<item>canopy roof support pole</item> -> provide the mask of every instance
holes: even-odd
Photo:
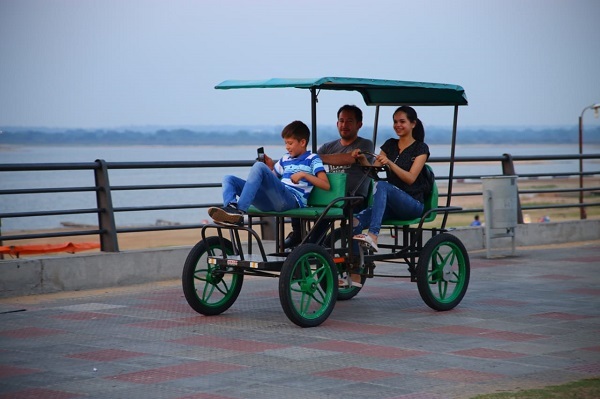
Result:
[[[372,139],[373,143],[376,143],[377,134],[378,130],[378,123],[380,106],[378,105],[376,105],[375,114],[374,127]]]
[[[311,121],[312,125],[311,129],[312,133],[312,153],[315,154],[317,153],[317,107],[316,107],[318,99],[316,92],[316,88],[312,87],[310,88],[311,98]]]
[[[452,135],[450,160],[448,180],[448,187],[446,199],[446,207],[450,207],[451,203],[452,190],[454,165],[456,144],[457,129],[458,113],[458,105],[454,105],[454,113]],[[446,224],[448,216],[448,212],[444,212],[444,215],[441,227],[441,229],[445,229]]]

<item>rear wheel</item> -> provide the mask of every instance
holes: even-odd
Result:
[[[425,303],[434,310],[443,311],[452,309],[459,304],[467,291],[470,275],[470,266],[468,254],[462,242],[456,237],[447,233],[441,233],[431,238],[424,246],[420,254],[416,272],[417,276],[417,283],[420,295]]]
[[[305,244],[298,247],[289,254],[283,264],[279,280],[279,294],[281,305],[286,315],[292,322],[301,327],[315,327],[324,322],[330,315],[335,305],[338,287],[337,271],[330,253],[324,247],[314,244]]]
[[[345,250],[342,250],[342,228],[337,228],[331,233],[327,235],[324,241],[324,246],[330,246],[332,241],[331,240],[333,234],[334,257],[339,257],[346,256]],[[339,286],[338,291],[337,300],[349,300],[358,294],[363,287],[351,286]],[[337,263],[337,269],[339,280],[348,281],[348,263]],[[365,285],[366,279],[364,267],[360,267],[356,272],[360,274],[360,280],[361,286]]]
[[[231,268],[225,268],[209,263],[209,256],[221,257],[225,254],[229,255],[233,253],[233,247],[231,242],[225,239],[221,240],[215,236],[198,242],[189,253],[184,265],[182,276],[182,284],[185,297],[189,305],[197,312],[207,316],[220,314],[228,309],[236,300],[241,290],[243,282],[243,274],[224,273]]]

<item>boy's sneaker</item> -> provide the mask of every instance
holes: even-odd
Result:
[[[241,226],[244,224],[243,212],[239,210],[235,207],[230,205],[221,208],[217,207],[211,207],[207,210],[209,215],[215,222],[232,225]]]

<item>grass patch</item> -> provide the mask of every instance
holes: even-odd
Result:
[[[587,379],[555,386],[550,386],[540,389],[523,390],[515,392],[506,392],[493,394],[477,395],[471,399],[561,399],[565,398],[574,399],[593,399],[600,398],[600,378],[594,378],[592,379]]]

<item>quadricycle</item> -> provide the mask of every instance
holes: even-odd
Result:
[[[405,105],[416,106],[443,106],[454,107],[446,205],[438,205],[438,188],[435,179],[431,192],[426,195],[422,217],[411,220],[383,220],[382,228],[390,231],[389,240],[378,244],[379,250],[375,252],[354,243],[352,228],[353,209],[363,197],[353,195],[346,185],[346,175],[342,173],[328,173],[331,189],[327,191],[316,188],[311,192],[307,207],[281,212],[264,212],[252,207],[244,226],[231,226],[214,223],[204,225],[201,230],[201,239],[190,251],[183,267],[182,284],[186,301],[196,311],[207,316],[218,315],[228,310],[239,296],[245,276],[278,277],[279,299],[284,312],[290,321],[301,327],[316,327],[328,319],[338,300],[349,300],[357,295],[371,277],[405,277],[416,283],[422,300],[435,311],[449,311],[459,304],[467,291],[470,275],[469,256],[462,242],[446,228],[448,214],[462,208],[450,205],[451,199],[459,107],[468,105],[464,89],[458,85],[376,79],[333,77],[315,79],[274,79],[255,81],[228,80],[217,85],[216,90],[238,89],[295,88],[310,91],[312,121],[311,138],[313,153],[317,151],[317,100],[322,91],[354,91],[360,93],[366,105],[375,107],[373,142],[377,149],[377,130],[380,107]],[[302,242],[290,251],[284,248],[285,226],[290,217],[300,219],[302,228]],[[266,252],[262,236],[257,230],[267,220],[274,226],[274,252]],[[376,266],[383,263],[401,266],[402,275],[376,274]],[[378,178],[381,168],[365,168],[365,178]],[[430,223],[441,217],[441,223]]]

